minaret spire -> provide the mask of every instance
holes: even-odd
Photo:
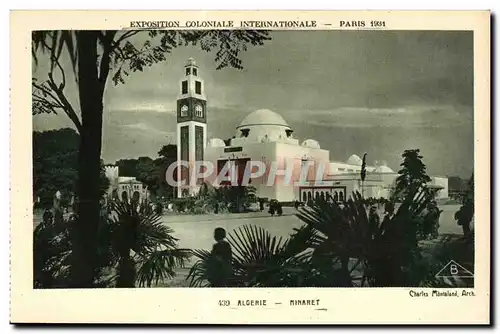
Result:
[[[184,75],[180,82],[179,96],[177,100],[177,153],[178,167],[181,163],[186,162],[191,166],[195,166],[195,161],[202,161],[204,158],[204,151],[206,146],[207,136],[206,111],[206,102],[204,82],[199,75],[199,68],[193,58],[188,58],[184,66]],[[185,180],[186,186],[178,188],[178,197],[183,197],[195,194],[198,190],[201,183],[199,179],[195,184],[190,184],[193,170],[185,167],[177,169],[177,181]]]

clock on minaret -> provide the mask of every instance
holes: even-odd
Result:
[[[199,75],[199,69],[194,60],[190,57],[184,67],[184,75],[180,82],[179,95],[177,102],[177,154],[178,166],[186,165],[192,167],[183,167],[177,169],[177,181],[185,180],[186,186],[178,186],[178,197],[183,197],[195,194],[198,190],[203,180],[189,180],[193,175],[192,166],[195,166],[195,161],[202,161],[204,157],[204,152],[207,139],[206,110],[206,99],[203,80]]]

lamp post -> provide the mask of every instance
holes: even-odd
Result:
[[[361,176],[361,192],[363,199],[364,197],[364,183],[366,175],[366,159],[367,153],[365,152],[363,156],[363,157],[360,176]]]

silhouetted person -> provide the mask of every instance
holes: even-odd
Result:
[[[260,199],[259,200],[259,207],[260,211],[263,211],[264,209],[264,200]]]
[[[51,211],[47,208],[46,208],[43,214],[42,221],[43,219],[43,223],[47,224],[51,224],[53,221],[53,215]]]
[[[270,213],[273,217],[276,211],[276,199],[275,201],[274,199],[269,202],[269,208],[268,213]]]
[[[278,216],[281,216],[283,213],[282,207],[281,202],[280,204],[277,200],[276,205],[276,212]]]
[[[158,215],[162,215],[163,213],[163,208],[164,210],[163,203],[158,201],[155,206],[155,210]]]
[[[381,232],[383,235],[387,235],[388,231],[390,231],[392,226],[392,220],[394,216],[394,207],[393,203],[389,202],[388,201],[385,205],[385,215],[380,227]]]
[[[380,222],[380,218],[377,212],[377,206],[373,205],[370,207],[368,221],[369,219],[369,234],[372,239],[379,227]]]
[[[458,225],[461,226],[463,231],[464,237],[469,237],[471,233],[470,224],[472,220],[474,214],[472,205],[469,205],[469,203],[465,203],[455,214],[455,221],[456,219]]]
[[[428,204],[427,209],[427,213],[424,219],[424,238],[428,238],[429,236],[433,237],[437,237],[437,230],[439,226],[439,220],[440,212],[435,201],[433,201]]]
[[[72,205],[72,211],[69,216],[68,221],[71,223],[76,223],[78,219],[79,203],[78,199],[75,198]]]
[[[224,228],[218,227],[214,231],[214,238],[216,242],[213,246],[212,251],[212,255],[214,260],[214,264],[215,268],[212,277],[212,285],[216,287],[223,287],[229,285],[229,280],[232,275],[232,269],[231,265],[232,257],[232,252],[230,244],[225,240],[226,236],[226,232]]]

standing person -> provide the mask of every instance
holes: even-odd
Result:
[[[56,223],[60,223],[63,222],[63,213],[61,205],[61,198],[62,196],[60,191],[59,190],[54,194],[53,201],[54,220]]]
[[[464,237],[468,238],[471,234],[470,224],[472,220],[474,214],[472,206],[465,204],[455,213],[455,220],[457,221],[457,225],[461,226],[462,228]]]
[[[269,202],[269,208],[268,212],[273,216],[274,216],[276,209],[276,204],[274,199]]]
[[[229,285],[229,281],[232,275],[232,269],[231,265],[232,257],[232,252],[230,244],[225,240],[226,236],[226,232],[224,228],[218,227],[214,231],[214,238],[216,242],[213,246],[211,254],[214,260],[214,264],[215,268],[212,277],[212,282],[211,282],[214,287],[223,287]]]
[[[379,227],[380,222],[380,218],[377,212],[377,206],[375,205],[370,206],[368,222],[369,222],[369,234],[371,238],[373,238],[376,232]]]
[[[385,215],[380,227],[381,232],[383,235],[387,235],[387,234],[390,230],[392,222],[392,218],[394,217],[394,207],[393,203],[389,202],[386,202],[385,207]]]
[[[436,201],[433,200],[431,203],[431,214],[430,233],[431,238],[437,238],[438,236],[439,222],[441,211],[440,211]]]
[[[428,202],[426,209],[422,212],[424,213],[423,228],[423,238],[426,239],[436,237],[438,236],[436,235],[439,224],[438,224],[440,212],[435,201]]]
[[[53,221],[53,215],[51,211],[47,208],[46,208],[43,214],[42,221],[43,219],[43,223],[47,224],[51,224]]]
[[[78,215],[79,203],[77,198],[76,197],[73,201],[72,206],[72,211],[69,216],[68,221],[71,223],[75,223],[78,219]]]
[[[259,210],[262,211],[264,210],[264,200],[259,198]]]
[[[280,202],[276,201],[276,212],[278,216],[281,216],[283,214],[282,205]]]

